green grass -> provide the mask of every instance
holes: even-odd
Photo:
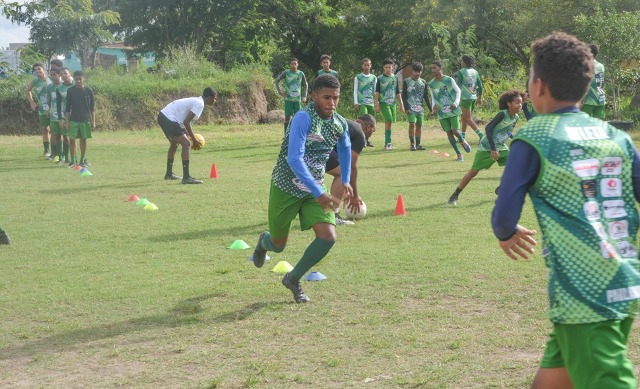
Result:
[[[280,259],[295,264],[313,237],[310,231],[292,230],[288,248],[258,270],[248,260],[251,250],[228,250],[235,239],[243,239],[253,247],[259,233],[265,230],[270,176],[280,144],[282,126],[196,126],[208,141],[205,150],[192,153],[191,174],[205,180],[204,185],[188,186],[163,180],[167,144],[159,128],[137,132],[98,132],[89,144],[90,178],[42,159],[38,137],[0,137],[0,223],[13,239],[13,245],[0,247],[0,381],[5,388],[520,388],[529,387],[543,349],[549,327],[546,317],[546,274],[540,253],[530,261],[512,262],[501,252],[490,228],[490,215],[501,170],[497,167],[480,174],[461,195],[458,207],[445,206],[448,197],[471,164],[472,154],[462,164],[424,152],[409,152],[406,137],[406,123],[398,123],[394,134],[395,152],[383,152],[381,126],[373,139],[377,147],[366,149],[360,159],[360,191],[368,207],[368,217],[352,226],[338,226],[338,244],[316,268],[328,277],[326,281],[303,284],[312,302],[297,306],[271,269]],[[445,137],[431,123],[424,137],[427,148],[452,153]],[[134,193],[157,204],[158,211],[146,211],[126,200]],[[403,194],[408,216],[393,216],[398,194]],[[640,346],[632,336],[630,358],[640,367]],[[537,228],[532,210],[528,202],[521,223]],[[219,179],[208,179],[211,163],[216,163]],[[468,133],[472,146],[478,142],[475,134]]]

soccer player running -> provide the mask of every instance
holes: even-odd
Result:
[[[289,69],[283,71],[275,78],[275,87],[278,94],[285,98],[285,102],[284,111],[285,115],[284,128],[286,130],[293,115],[301,108],[301,104],[306,104],[308,84],[304,73],[298,70],[298,66],[299,66],[297,58],[291,58],[289,64]],[[284,83],[284,89],[281,89],[280,85],[281,81]]]
[[[604,120],[606,115],[605,106],[606,99],[604,89],[604,79],[605,69],[604,65],[595,59],[599,51],[598,46],[592,43],[589,47],[594,58],[594,75],[591,81],[590,86],[582,102],[581,110],[593,117]]]
[[[334,208],[339,206],[340,200],[327,193],[324,184],[325,166],[331,151],[337,144],[337,153],[342,167],[341,181],[345,197],[353,197],[353,192],[350,183],[351,155],[351,147],[346,120],[335,111],[340,97],[340,84],[337,78],[330,75],[322,75],[314,80],[312,95],[314,101],[296,113],[285,133],[279,155],[272,176],[270,189],[268,217],[269,221],[269,231],[261,233],[253,255],[254,265],[259,268],[263,266],[267,251],[282,252],[287,244],[291,223],[299,215],[301,230],[313,229],[316,238],[308,247],[297,264],[282,280],[282,284],[292,292],[295,303],[305,303],[310,300],[300,286],[300,280],[304,274],[326,256],[336,241],[335,217]]]
[[[463,55],[460,64],[462,68],[454,74],[455,79],[461,90],[461,97],[460,106],[462,110],[461,136],[466,139],[466,130],[468,125],[479,137],[481,141],[483,137],[483,133],[478,128],[472,117],[472,114],[477,104],[478,106],[482,105],[482,100],[483,86],[482,81],[477,70],[472,67],[475,63],[473,56],[468,55]]]
[[[352,196],[347,198],[345,205],[355,213],[359,212],[360,206],[360,201],[357,182],[359,170],[358,169],[358,160],[360,155],[366,144],[366,140],[375,131],[376,121],[375,116],[368,114],[363,114],[355,121],[347,119],[347,122],[351,147],[351,173],[350,184],[353,192]],[[343,199],[344,194],[341,177],[340,161],[335,147],[330,154],[325,167],[326,173],[334,177],[331,187],[330,192],[333,197],[339,199]],[[340,207],[335,207],[334,211],[336,215],[336,225],[350,225],[355,223],[351,221],[343,219],[339,214]]]
[[[460,128],[460,120],[461,110],[459,106],[461,95],[461,91],[453,78],[444,75],[442,63],[436,60],[432,62],[430,68],[433,79],[428,83],[429,91],[431,98],[431,114],[437,114],[438,118],[443,129],[446,133],[449,141],[457,155],[456,160],[461,163],[464,159],[457,145],[456,137],[467,153],[470,153],[470,147],[459,132]]]
[[[491,121],[486,127],[486,136],[482,137],[471,168],[463,177],[454,192],[448,200],[448,205],[457,205],[458,197],[460,193],[464,190],[471,180],[478,174],[480,170],[489,169],[493,164],[497,162],[499,166],[505,166],[509,152],[506,141],[511,137],[519,118],[518,114],[522,111],[523,101],[526,94],[521,91],[513,89],[502,94],[499,98],[499,107],[501,110]]]
[[[536,231],[517,224],[527,192],[530,197],[543,234],[543,253],[548,270],[549,316],[553,326],[539,369],[534,379],[532,388],[577,388],[637,389],[633,365],[627,355],[627,344],[634,319],[637,315],[640,292],[640,264],[636,247],[639,218],[636,203],[640,201],[640,154],[627,134],[579,110],[579,104],[586,92],[594,72],[594,61],[588,46],[571,35],[555,32],[533,43],[530,51],[533,59],[529,83],[529,95],[538,114],[515,135],[492,217],[493,230],[503,251],[512,259],[527,258],[534,250]]]
[[[170,144],[167,155],[166,172],[164,178],[166,180],[182,180],[182,184],[202,184],[202,181],[191,177],[189,169],[191,146],[195,150],[200,150],[202,145],[198,139],[196,139],[191,127],[191,123],[200,117],[206,105],[212,106],[216,102],[217,93],[214,89],[208,87],[203,90],[202,96],[185,98],[176,100],[170,103],[163,108],[158,115],[157,119],[160,126]],[[183,173],[183,178],[173,173],[173,164],[178,145],[182,145],[181,154]]]
[[[425,150],[421,143],[421,131],[424,120],[424,102],[428,101],[428,91],[426,82],[421,76],[424,68],[421,63],[417,62],[412,65],[412,73],[411,77],[404,80],[403,83],[402,97],[404,108],[406,109],[407,119],[409,123],[409,129],[410,151]]]

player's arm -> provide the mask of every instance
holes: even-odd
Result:
[[[430,86],[428,87],[431,100],[430,107],[431,105],[431,114],[435,114],[437,109],[437,106],[435,96]]]
[[[483,90],[483,83],[479,75],[478,74],[477,83],[477,100],[478,106],[482,105],[482,100]]]
[[[196,118],[196,114],[194,112],[190,111],[189,111],[186,116],[182,123],[187,133],[187,136],[191,139],[192,143],[192,148],[195,150],[200,150],[202,145],[201,145],[200,141],[196,139],[192,130],[191,126],[191,122]]]
[[[69,88],[67,91],[67,100],[65,108],[65,125],[66,129],[69,129],[70,123],[70,113],[72,109],[73,105],[73,92],[76,88]]]
[[[47,99],[47,106],[48,108],[46,113],[47,117],[51,118],[51,108],[52,110],[51,101],[52,101],[51,97],[51,93],[53,93],[49,90],[49,86],[47,86],[47,91],[46,95]]]
[[[27,92],[26,92],[29,103],[32,110],[36,110],[37,109],[37,105],[33,98],[33,93],[32,93],[34,86],[34,82],[32,81],[28,84],[27,88]]]
[[[283,71],[277,76],[274,83],[275,85],[276,90],[279,95],[283,97],[286,97],[286,94],[282,91],[280,87],[280,83],[281,81],[284,77],[285,72]]]
[[[399,83],[396,78],[395,87],[395,89],[396,97],[400,104],[400,109],[403,113],[405,111],[404,106],[404,105],[401,94],[400,93],[399,87]]]
[[[302,102],[305,103],[307,99],[308,87],[308,85],[305,74],[303,72],[302,75],[302,81],[301,79],[302,87]]]
[[[376,79],[376,86],[374,96],[374,105],[375,111],[379,113],[380,111],[379,99],[380,93],[380,83],[379,79]]]
[[[504,118],[504,112],[500,111],[489,123],[485,128],[486,137],[489,144],[492,155],[493,158],[493,153],[496,152],[496,148],[494,140],[494,130],[496,125],[501,122]]]
[[[452,86],[456,94],[456,97],[454,102],[451,108],[452,110],[459,106],[461,98],[461,90],[455,81],[455,80],[452,79]]]
[[[403,105],[406,109],[406,113],[408,113],[409,109],[407,89],[407,79],[403,80],[403,86],[401,94],[401,100],[404,105]]]
[[[336,147],[341,168],[341,181],[344,191],[344,196],[349,197],[353,197],[353,189],[350,183],[352,179],[351,177],[352,171],[352,152],[349,129],[345,122],[345,131],[338,141]]]
[[[427,105],[431,104],[430,103],[429,96],[429,88],[425,85],[422,98]]]
[[[358,78],[356,75],[354,78],[353,100],[354,102],[354,108],[357,113],[359,111],[358,92],[359,87]]]
[[[56,108],[58,120],[60,126],[63,126],[63,122],[62,107],[62,96],[58,90],[56,88]]]
[[[92,129],[95,129],[96,125],[95,107],[95,103],[94,96],[92,89],[88,89],[90,99],[89,100],[89,108],[91,116],[91,123]]]
[[[304,157],[306,149],[305,144],[308,133],[312,125],[311,119],[308,113],[304,111],[298,111],[291,120],[290,129],[289,142],[287,152],[287,161],[292,170],[296,175],[310,191],[313,196],[317,199],[325,193],[321,186],[317,183],[304,162]]]

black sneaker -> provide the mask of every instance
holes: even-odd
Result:
[[[171,173],[171,175],[166,175],[164,176],[164,180],[178,180],[182,179],[182,177],[175,174],[176,173]]]
[[[293,294],[294,300],[298,303],[305,303],[311,300],[303,291],[300,285],[299,281],[295,282],[289,278],[289,273],[287,273],[282,280],[282,284],[290,290]]]
[[[203,182],[203,181],[195,179],[196,178],[190,177],[186,177],[182,179],[182,184],[202,184]]]
[[[0,244],[9,245],[11,244],[11,241],[9,237],[4,230],[3,232],[0,232]]]
[[[254,265],[258,268],[262,267],[266,259],[266,255],[267,251],[262,245],[261,242],[263,238],[267,233],[266,231],[260,234],[259,239],[254,250],[253,255],[253,261]]]
[[[453,195],[449,198],[448,203],[450,205],[455,205],[453,206],[457,205],[457,200],[458,200],[457,196]]]
[[[416,151],[416,146],[413,144],[411,144],[410,147],[410,151]]]
[[[366,142],[366,146],[369,147],[375,147],[368,139]]]
[[[417,145],[416,148],[417,151],[423,151],[427,149],[425,148],[421,145]]]

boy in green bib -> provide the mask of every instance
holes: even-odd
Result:
[[[468,126],[482,139],[483,135],[472,118],[472,114],[477,104],[479,107],[482,103],[483,84],[478,72],[473,66],[475,62],[474,58],[469,55],[463,55],[460,63],[462,68],[454,74],[455,79],[461,90],[461,97],[460,106],[462,110],[461,136],[465,139],[467,126]]]
[[[292,221],[299,216],[301,230],[313,229],[315,237],[291,272],[287,273],[282,280],[282,284],[292,292],[295,303],[307,303],[310,299],[301,289],[300,281],[304,274],[325,257],[335,243],[336,236],[334,208],[339,207],[341,199],[334,198],[325,188],[324,181],[326,164],[333,148],[337,145],[337,153],[341,168],[341,179],[344,196],[352,199],[353,191],[350,184],[351,154],[351,146],[347,124],[344,118],[335,112],[340,97],[340,83],[336,77],[326,74],[316,78],[313,85],[313,101],[295,114],[290,126],[286,129],[281,148],[272,176],[268,209],[269,231],[261,233],[252,257],[254,265],[259,268],[263,266],[267,251],[282,252],[287,244]],[[353,198],[348,204],[354,204]]]
[[[579,107],[594,74],[594,60],[588,46],[573,36],[560,32],[556,32],[533,43],[530,51],[533,58],[528,88],[530,97],[537,113],[514,137],[492,217],[492,226],[501,248],[511,259],[528,258],[537,242],[532,237],[537,233],[518,224],[526,194],[530,196],[543,236],[543,255],[548,272],[549,316],[552,328],[540,365],[533,382],[532,388],[576,388],[636,389],[637,385],[632,364],[627,355],[629,335],[639,308],[640,288],[640,263],[636,246],[640,219],[637,208],[640,197],[640,154],[629,136],[605,122],[579,111]]]
[[[459,195],[474,177],[478,174],[480,170],[489,169],[496,161],[500,167],[506,164],[509,149],[505,142],[511,137],[519,118],[518,114],[521,112],[525,93],[514,89],[503,93],[499,98],[499,107],[501,110],[491,121],[486,127],[486,136],[482,137],[471,168],[461,180],[458,186],[449,199],[448,205],[457,205]]]
[[[27,98],[30,104],[31,109],[38,112],[38,119],[42,132],[42,139],[44,151],[43,155],[46,159],[51,157],[50,148],[50,140],[49,119],[47,115],[49,108],[47,97],[48,85],[51,84],[51,80],[46,76],[44,66],[42,63],[37,63],[33,65],[32,69],[35,75],[35,79],[28,84],[27,91]]]
[[[284,129],[286,130],[293,115],[301,108],[302,104],[306,103],[307,95],[307,81],[304,73],[298,69],[298,58],[291,58],[289,64],[289,69],[283,71],[275,78],[275,86],[277,93],[285,99],[284,114],[285,114]],[[282,81],[283,85],[283,90],[280,85]]]
[[[400,94],[398,80],[397,76],[393,73],[395,64],[392,60],[387,58],[383,63],[383,74],[377,78],[374,104],[376,112],[381,112],[385,123],[385,150],[394,150],[391,140],[392,124],[396,122],[397,108],[397,104],[399,101],[400,111],[404,112],[404,105]]]
[[[424,120],[424,102],[428,101],[427,85],[425,80],[421,78],[422,72],[424,67],[421,63],[417,62],[412,65],[412,75],[403,81],[402,99],[406,112],[409,125],[409,129],[410,151],[425,150],[421,143],[421,131]]]

